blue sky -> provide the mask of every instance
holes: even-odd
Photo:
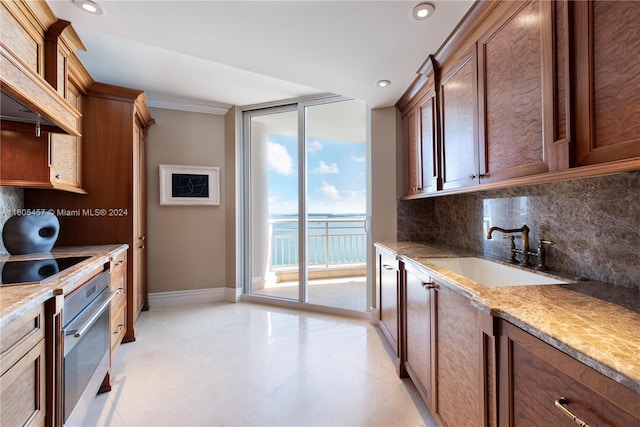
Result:
[[[308,183],[308,213],[364,214],[366,210],[366,147],[364,143],[345,141],[311,139],[307,141]],[[298,159],[297,138],[292,136],[270,135],[268,141],[268,185],[270,214],[297,214],[298,182]]]

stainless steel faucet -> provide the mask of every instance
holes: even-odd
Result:
[[[522,260],[519,264],[526,266],[530,266],[529,258],[530,254],[529,239],[529,228],[525,223],[521,228],[517,229],[504,229],[500,227],[495,226],[490,228],[487,235],[487,239],[492,240],[492,234],[494,231],[498,231],[504,234],[510,235],[514,233],[521,233],[523,241],[523,246],[521,250],[516,249],[513,243],[513,236],[509,236],[511,239],[511,256],[508,262],[515,263],[515,253],[522,253]]]

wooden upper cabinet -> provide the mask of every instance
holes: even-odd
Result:
[[[554,70],[555,58],[553,17],[556,5],[551,2],[528,1],[514,3],[491,27],[478,41],[479,86],[478,90],[480,155],[479,174],[481,183],[544,173],[554,169],[564,169],[568,167],[568,156],[561,154],[563,149],[568,152],[567,140],[553,148],[556,139],[553,131],[556,105],[567,101],[562,95],[559,100],[555,97]],[[561,117],[566,117],[566,110],[561,108]],[[562,156],[560,161],[553,159],[557,155]],[[561,74],[566,69],[562,65]],[[562,21],[559,28],[564,29]],[[561,83],[564,95],[565,88]]]
[[[50,154],[51,181],[55,187],[63,189],[81,189],[82,185],[82,171],[81,167],[82,151],[82,137],[78,136],[61,134],[49,134]],[[82,111],[82,95],[77,87],[70,85],[67,91],[67,101],[79,111]],[[78,122],[78,132],[82,132],[81,119]]]
[[[403,122],[403,137],[404,145],[403,149],[404,157],[404,181],[405,185],[404,192],[405,196],[410,196],[421,193],[423,185],[422,178],[422,152],[419,142],[419,130],[420,124],[418,107],[416,106],[408,111],[402,118]]]
[[[4,1],[0,5],[0,57],[0,84],[2,92],[20,103],[25,108],[39,114],[48,131],[78,135],[77,122],[81,114],[65,101],[64,97],[46,78],[46,50],[45,34],[49,28],[56,24],[56,18],[46,2]]]
[[[431,196],[442,190],[447,193],[471,191],[476,184],[485,189],[586,177],[640,169],[640,81],[640,34],[637,24],[640,20],[640,3],[636,1],[522,1],[477,2],[439,50],[429,57],[434,69],[436,98],[425,97],[427,81],[423,72],[396,104],[403,112],[406,155],[405,162],[405,198]],[[426,129],[431,123],[434,129],[433,135]]]
[[[428,83],[422,91],[418,100],[403,116],[404,165],[405,177],[405,197],[409,198],[413,196],[435,192],[440,189],[439,176],[437,120],[438,108],[435,86],[436,73],[433,70],[428,78]]]
[[[426,96],[419,105],[420,121],[420,138],[421,158],[422,180],[422,193],[433,193],[441,188],[438,157],[439,149],[437,129],[437,102],[436,93],[434,88],[430,88]]]
[[[576,164],[582,166],[640,157],[640,61],[640,32],[638,28],[640,17],[640,3],[634,1],[596,2],[572,2],[574,9],[575,29],[574,42],[576,73],[578,77],[576,81]]]
[[[7,49],[18,58],[35,74],[43,74],[44,68],[44,38],[43,29],[33,22],[37,22],[34,12],[23,3],[19,2],[8,2],[2,1],[0,4],[0,24],[1,44],[3,50]]]
[[[478,154],[477,133],[476,60],[475,49],[448,68],[443,68],[439,90],[440,90],[442,118],[442,189],[449,189],[468,186],[478,183]]]

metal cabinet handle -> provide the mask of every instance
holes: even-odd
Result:
[[[471,179],[482,178],[486,178],[490,177],[490,173],[480,174],[473,173],[469,175],[470,180]]]
[[[124,328],[124,325],[123,324],[119,324],[117,327],[116,331],[113,332],[114,335],[116,335],[120,333]]]
[[[386,270],[390,270],[388,271],[394,270],[394,267],[390,265],[386,264],[383,264],[383,268]]]
[[[434,289],[435,287],[435,283],[433,282],[421,282],[422,286],[427,290]]]
[[[564,405],[568,405],[568,399],[564,397],[560,397],[560,398],[554,401],[555,406],[565,415],[570,418],[578,425],[582,427],[590,427],[590,425],[578,417],[574,414],[568,409]]]

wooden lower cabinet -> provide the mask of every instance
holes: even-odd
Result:
[[[572,414],[590,426],[640,426],[640,396],[636,393],[506,321],[499,320],[499,354],[500,426],[532,426],[536,425],[561,426],[574,426],[579,422],[569,417]],[[560,409],[555,402],[562,398],[567,399]]]
[[[404,349],[403,353],[404,363],[404,368],[416,387],[422,398],[429,407],[433,407],[433,387],[435,376],[433,360],[435,349],[435,322],[434,315],[436,306],[434,286],[429,276],[419,269],[415,268],[410,264],[404,263],[401,269],[405,292],[403,328],[404,332]]]
[[[440,425],[466,427],[492,425],[496,424],[494,391],[495,373],[491,359],[492,352],[483,350],[486,346],[482,325],[485,321],[491,323],[490,315],[481,312],[473,306],[468,298],[436,282],[435,286],[436,292],[436,377],[435,404],[431,411]]]
[[[390,345],[394,354],[396,367],[400,375],[404,377],[401,364],[400,321],[400,277],[399,262],[394,253],[383,248],[377,247],[377,257],[376,276],[378,292],[379,316],[379,324],[383,333]]]
[[[640,427],[640,394],[615,381],[510,323],[476,307],[469,298],[450,287],[435,273],[403,258],[399,261],[396,253],[376,246],[381,329],[395,351],[394,357],[400,360],[398,375],[409,376],[439,426],[457,427],[566,426],[599,426]]]
[[[112,364],[115,354],[123,340],[127,330],[127,253],[126,251],[114,256],[110,262],[110,291],[118,295],[111,300],[110,307],[110,364]],[[110,391],[112,383],[111,368],[105,377],[99,391],[101,393]]]
[[[110,314],[111,336],[111,362],[123,339],[127,329],[127,297],[127,253],[123,252],[112,259],[110,267],[111,272],[110,281],[110,288],[111,292],[116,292],[120,294],[111,301]]]
[[[44,426],[46,410],[45,373],[45,358],[44,307],[40,306],[22,316],[3,328],[0,344],[0,426]]]

